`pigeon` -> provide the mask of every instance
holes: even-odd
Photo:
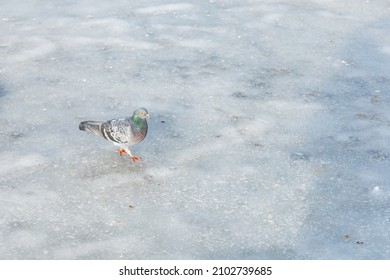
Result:
[[[137,108],[131,117],[122,118],[105,121],[84,121],[79,124],[79,130],[90,132],[102,137],[118,146],[120,148],[115,152],[119,152],[121,156],[125,154],[129,155],[133,162],[141,161],[141,159],[132,155],[129,149],[130,146],[140,143],[146,136],[148,129],[148,125],[146,119],[150,118],[148,111],[144,108]]]

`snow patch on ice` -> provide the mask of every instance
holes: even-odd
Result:
[[[40,169],[48,164],[51,161],[48,158],[38,154],[30,154],[20,155],[8,153],[5,154],[3,153],[0,160],[0,176],[4,176],[11,175],[15,173],[29,169],[32,171],[35,169]]]
[[[194,5],[187,3],[178,3],[176,4],[168,4],[152,6],[147,7],[138,9],[137,12],[141,14],[149,14],[156,15],[170,13],[180,12],[192,10],[194,9]]]

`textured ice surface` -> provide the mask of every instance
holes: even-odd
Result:
[[[390,3],[384,0],[362,1],[159,1],[37,1],[2,1],[0,5],[0,259],[368,259],[390,259],[390,65]],[[139,106],[146,107],[151,114],[149,134],[143,142],[132,149],[134,154],[143,158],[143,163],[133,164],[128,157],[119,157],[111,143],[78,130],[78,122],[88,119],[107,119],[129,115]]]

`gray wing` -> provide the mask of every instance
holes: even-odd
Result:
[[[122,118],[124,119],[119,119],[111,120],[101,124],[100,129],[102,136],[108,140],[112,141],[113,142],[124,144],[128,143],[131,139],[130,127],[130,123],[128,118]]]

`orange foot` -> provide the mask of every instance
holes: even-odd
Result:
[[[140,161],[141,161],[141,158],[139,158],[134,156],[130,156],[133,161],[133,162]]]
[[[124,155],[122,154],[129,155],[133,162],[140,161],[141,161],[141,158],[136,157],[130,154],[125,150],[121,148],[120,148],[117,150],[115,151],[120,153],[120,156]]]
[[[124,155],[122,154],[127,154],[125,155],[129,154],[124,150],[121,148],[120,148],[117,150],[115,151],[120,153],[120,156]]]

